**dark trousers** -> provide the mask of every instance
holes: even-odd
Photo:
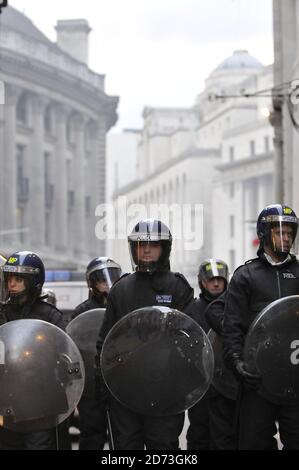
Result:
[[[210,391],[208,399],[209,401],[209,413],[210,435],[210,450],[237,450],[236,422],[235,418],[236,410],[236,401],[226,398],[212,387],[210,387]]]
[[[188,410],[189,425],[186,436],[187,440],[187,450],[208,450],[210,447],[210,433],[209,416],[209,412],[208,391],[201,400]]]
[[[20,433],[12,431],[2,428],[0,428],[0,450],[57,450],[56,437],[56,429],[26,433]]]
[[[106,409],[105,404],[90,397],[83,395],[78,405],[79,417],[79,427],[80,431],[79,446],[79,450],[102,450],[106,441],[107,431]]]
[[[278,422],[280,437],[284,450],[299,450],[299,404],[283,405],[277,405],[265,399],[256,392],[243,391],[240,402],[239,423],[239,450],[266,450],[270,448],[273,441],[273,436],[276,432],[276,427],[275,422]]]
[[[157,417],[142,415],[134,412],[123,406],[115,400],[111,398],[110,407],[110,418],[115,449],[120,450],[144,450],[144,448],[151,450],[173,450],[179,448],[179,436],[182,431],[184,423],[184,413],[176,415]]]

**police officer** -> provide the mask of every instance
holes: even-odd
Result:
[[[107,257],[96,257],[88,265],[86,271],[86,279],[89,290],[89,298],[75,308],[71,319],[86,311],[98,308],[105,308],[107,303],[107,297],[110,289],[113,284],[121,275],[121,266]]]
[[[139,308],[156,305],[174,308],[184,312],[193,298],[193,290],[181,274],[171,272],[169,259],[172,245],[172,236],[167,226],[159,220],[153,219],[148,219],[139,221],[128,238],[130,254],[134,273],[122,276],[114,285],[109,293],[106,312],[97,344],[96,366],[97,370],[96,381],[99,394],[103,388],[103,384],[100,367],[100,354],[105,337],[116,322],[128,313]],[[109,395],[109,403],[112,432],[116,449],[127,450],[160,449],[177,449],[179,445],[179,436],[182,430],[184,422],[184,413],[173,416],[156,417],[143,415],[130,410]]]
[[[219,259],[208,259],[199,264],[198,281],[201,292],[199,298],[194,301],[188,311],[189,315],[201,326],[206,333],[209,331],[210,327],[206,319],[205,314],[206,310],[210,303],[216,299],[226,290],[228,282],[228,267],[226,263]],[[213,391],[211,387],[206,394],[198,403],[188,410],[188,415],[190,424],[187,433],[187,448],[195,450],[207,450],[211,448],[210,423],[209,398]],[[218,392],[214,391],[214,394]]]
[[[295,256],[290,252],[297,234],[298,220],[293,210],[285,205],[276,204],[265,207],[259,215],[257,222],[257,234],[260,243],[256,258],[248,261],[236,270],[231,280],[227,295],[224,317],[224,326],[223,331],[224,359],[234,372],[241,384],[240,397],[239,424],[239,449],[267,449],[275,430],[275,420],[279,423],[280,438],[285,449],[299,449],[299,406],[294,404],[284,405],[279,405],[261,396],[258,391],[261,380],[261,376],[249,372],[244,364],[243,351],[246,334],[251,324],[260,311],[272,302],[280,298],[299,293],[299,264]]]
[[[86,271],[86,279],[89,290],[89,298],[75,308],[72,315],[72,319],[76,317],[80,314],[86,311],[99,308],[105,308],[107,303],[107,297],[110,289],[113,284],[121,275],[121,266],[107,257],[96,257],[88,265]],[[105,408],[99,397],[89,396],[84,391],[78,405],[80,437],[79,438],[79,450],[102,450],[106,441],[106,428],[107,430]]]
[[[43,301],[40,296],[45,279],[45,271],[43,262],[37,254],[27,251],[20,251],[11,255],[2,267],[3,279],[6,295],[5,302],[0,305],[0,325],[14,320],[25,319],[37,319],[46,321],[64,329],[64,323],[61,312],[51,305]],[[57,450],[55,429],[24,433],[20,433],[0,428],[0,450]]]

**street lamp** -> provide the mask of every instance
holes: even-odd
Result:
[[[2,11],[2,8],[6,7],[8,4],[8,0],[0,0],[0,15]]]

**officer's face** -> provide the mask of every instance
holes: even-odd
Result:
[[[283,252],[289,252],[291,249],[293,242],[293,232],[292,228],[288,225],[287,224],[283,224],[280,226],[275,226],[271,228],[271,234],[272,244],[274,251]]]
[[[109,292],[109,288],[107,282],[105,281],[97,281],[95,287],[96,285],[96,289],[101,293],[107,293]]]
[[[10,274],[9,273],[7,283],[8,287],[8,290],[10,294],[16,294],[25,291],[25,284],[24,280],[21,276]]]
[[[211,279],[207,280],[203,280],[202,283],[204,287],[210,294],[215,295],[220,295],[224,290],[225,286],[225,282],[223,278],[219,277],[214,277]]]
[[[143,262],[157,262],[159,259],[162,253],[162,247],[160,242],[140,242],[137,246],[137,259]]]

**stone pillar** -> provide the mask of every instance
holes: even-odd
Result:
[[[75,207],[74,216],[74,250],[80,259],[84,257],[86,249],[85,236],[86,231],[85,210],[85,179],[84,156],[85,149],[84,144],[84,136],[85,120],[81,114],[77,113],[73,119],[75,139],[75,147],[73,164],[74,174]]]
[[[10,231],[10,233],[1,237],[1,241],[4,246],[0,248],[5,248],[6,246],[10,249],[15,246],[17,238],[15,230],[17,229],[17,179],[16,156],[16,106],[20,91],[17,87],[6,84],[5,93],[5,102],[2,113],[4,121],[2,128],[3,142],[3,150],[1,156],[1,205],[3,205],[3,212],[2,212],[0,232],[5,231]]]
[[[54,244],[57,251],[64,253],[66,253],[68,246],[68,234],[67,230],[68,226],[67,222],[68,218],[67,209],[67,193],[68,187],[67,182],[66,159],[67,148],[66,133],[66,126],[69,110],[65,105],[60,104],[56,106],[56,138],[54,186],[54,217],[56,230],[55,235],[55,240]]]
[[[93,176],[94,198],[92,202],[92,207],[95,209],[98,205],[106,202],[106,126],[105,117],[101,116],[99,120],[94,124],[93,145],[92,159],[94,171]],[[94,226],[93,230],[94,236],[93,251],[96,256],[105,256],[105,240],[98,240],[95,235],[94,229],[96,225],[97,220],[94,216]]]
[[[32,130],[33,130],[31,142],[31,170],[29,175],[30,201],[29,200],[30,210],[29,214],[30,218],[30,238],[32,249],[43,249],[45,242],[45,200],[44,149],[44,112],[48,101],[43,97],[38,95],[34,95],[32,101]]]

